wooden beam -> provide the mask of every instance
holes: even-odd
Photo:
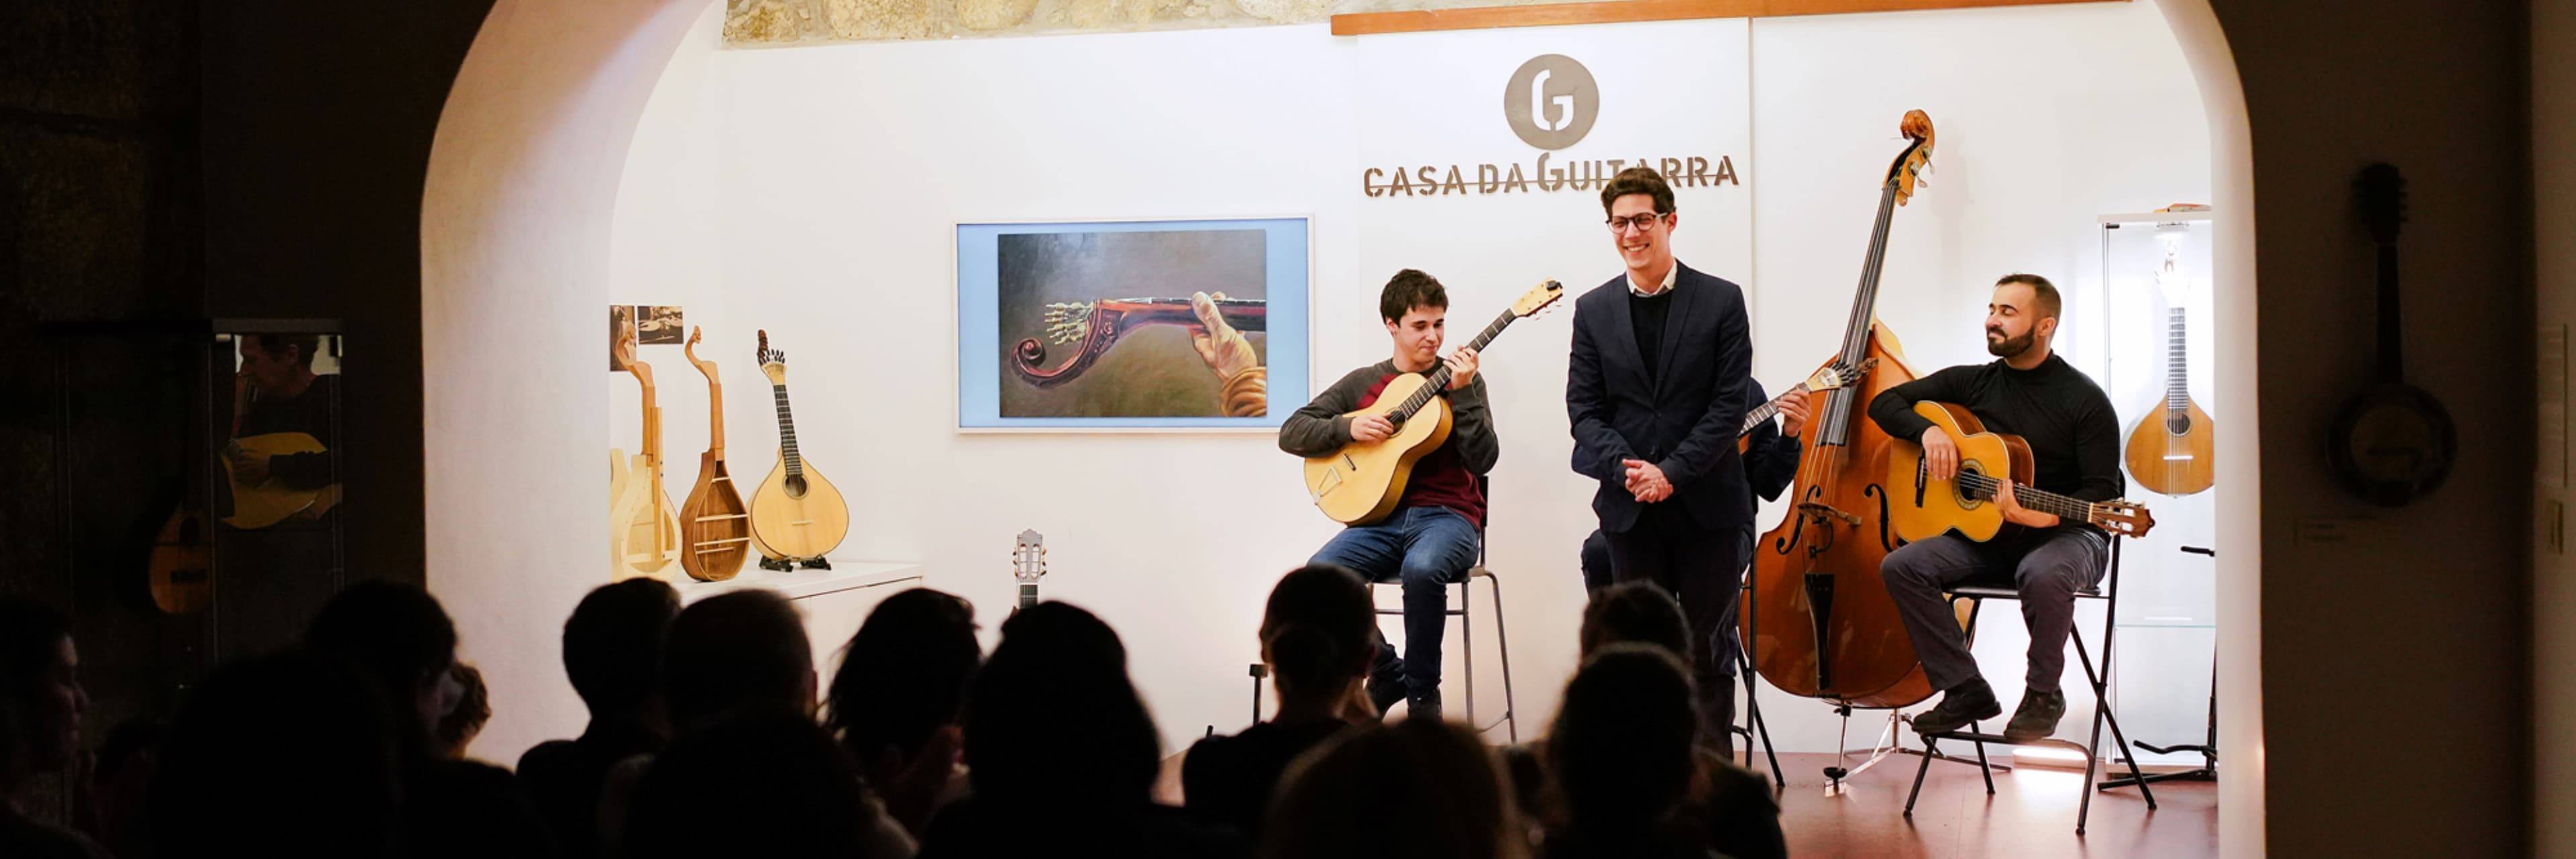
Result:
[[[1344,36],[1473,29],[1722,18],[1742,18],[2108,2],[2124,2],[2128,0],[1602,0],[1598,2],[1412,10],[1332,15],[1331,33]]]

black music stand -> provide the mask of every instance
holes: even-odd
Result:
[[[2204,756],[2204,762],[2199,768],[2181,771],[2127,776],[2106,780],[2098,787],[2103,790],[2164,781],[2216,781],[2218,777],[2218,734],[2216,722],[2217,659],[2213,651],[2209,705],[2205,743],[2164,746],[2135,741],[2135,746],[2160,754],[2195,752]],[[2185,546],[2180,551],[2215,557],[2213,548]]]

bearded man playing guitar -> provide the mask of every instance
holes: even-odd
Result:
[[[1401,581],[1406,649],[1401,659],[1383,640],[1367,687],[1372,703],[1382,715],[1397,699],[1408,699],[1408,718],[1440,718],[1441,643],[1445,629],[1448,584],[1464,581],[1478,554],[1486,508],[1480,477],[1491,470],[1499,455],[1476,351],[1465,347],[1441,359],[1448,302],[1443,285],[1422,271],[1408,269],[1398,272],[1382,289],[1380,311],[1393,348],[1391,358],[1349,372],[1283,421],[1278,443],[1285,452],[1308,458],[1329,455],[1355,442],[1380,443],[1398,431],[1384,415],[1349,415],[1372,405],[1400,373],[1428,374],[1445,363],[1452,375],[1444,392],[1454,423],[1448,438],[1416,462],[1392,514],[1375,522],[1351,525],[1321,548],[1308,563],[1340,565],[1371,581]]]
[[[1945,692],[1939,704],[1911,720],[1918,735],[1950,732],[2001,713],[1999,701],[1977,669],[1953,611],[1941,596],[1945,589],[1968,583],[2000,584],[2007,577],[2016,588],[2030,636],[2025,693],[2002,735],[2024,743],[2051,734],[2066,710],[2060,683],[2077,592],[2096,586],[2106,573],[2108,536],[2091,524],[2023,508],[2006,480],[1996,491],[1995,503],[2008,525],[1990,541],[1974,542],[1953,531],[1911,543],[1886,556],[1881,571],[1932,686]],[[2062,304],[2058,291],[2040,275],[2012,274],[1997,281],[1990,302],[1984,331],[1993,363],[1952,367],[1886,390],[1869,405],[1869,416],[1893,438],[1920,443],[1932,479],[1948,480],[1960,469],[1955,440],[1912,409],[1918,401],[1964,406],[1992,432],[2018,435],[2028,443],[2035,465],[2032,487],[2086,501],[2106,501],[2122,495],[2121,434],[2112,406],[2097,384],[2050,351]]]

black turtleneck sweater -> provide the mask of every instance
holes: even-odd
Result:
[[[2121,436],[2115,413],[2103,391],[2088,377],[2054,354],[2034,370],[2016,370],[2000,359],[1987,364],[1955,366],[1889,389],[1870,402],[1869,415],[1883,430],[1902,440],[1918,441],[1930,422],[1910,410],[1916,402],[1931,401],[1966,406],[1990,431],[2021,436],[2032,447],[2036,488],[2086,501],[2101,501],[2121,497],[2126,487],[2119,469]]]
[[[1629,297],[1634,333],[1646,373],[1650,381],[1655,380],[1659,374],[1660,341],[1665,330],[1671,304],[1670,295],[1673,288],[1669,287],[1651,296],[1638,296],[1632,292]]]

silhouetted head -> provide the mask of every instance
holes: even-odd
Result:
[[[89,700],[78,679],[78,654],[63,616],[46,605],[21,598],[0,599],[0,790],[13,789],[31,775],[62,771],[77,753],[80,745],[79,722]]]
[[[1114,813],[1148,804],[1160,762],[1159,734],[1125,672],[1125,651],[1115,632],[1088,611],[1058,602],[1046,602],[1019,612],[1002,626],[1002,638],[975,681],[967,705],[964,734],[971,779],[978,799],[1007,809],[1066,814]]]
[[[889,597],[874,608],[847,644],[841,664],[829,686],[825,722],[863,762],[890,748],[903,758],[911,758],[936,731],[959,722],[969,688],[982,662],[971,605],[950,593],[915,587]]]
[[[1610,586],[1595,594],[1586,606],[1579,636],[1581,654],[1588,656],[1609,645],[1623,643],[1645,644],[1663,648],[1687,662],[1691,655],[1688,626],[1679,604],[1667,591],[1649,582],[1633,581]]]
[[[1391,859],[1519,859],[1527,854],[1514,809],[1493,756],[1475,734],[1463,726],[1435,720],[1407,720],[1400,723],[1344,732],[1309,752],[1288,769],[1264,827],[1263,859],[1350,859],[1364,856]]]
[[[721,717],[740,713],[769,711],[811,716],[815,687],[811,645],[799,616],[787,599],[767,590],[738,590],[714,596],[688,605],[672,622],[664,647],[664,697],[674,728],[683,733]]]
[[[1316,563],[1287,573],[1273,588],[1266,605],[1260,635],[1263,656],[1283,697],[1338,696],[1365,675],[1376,652],[1372,644],[1374,607],[1360,578],[1342,566]]]
[[[416,585],[369,579],[347,586],[325,606],[306,630],[305,647],[318,654],[343,660],[375,684],[394,712],[398,742],[405,754],[425,754],[434,747],[433,728],[455,702],[446,681],[458,639],[451,619],[435,599]]]
[[[676,590],[660,580],[637,577],[597,587],[582,599],[564,625],[561,650],[567,677],[596,720],[648,721],[657,692],[657,681],[666,633],[681,608]]]
[[[1610,644],[1591,655],[1568,685],[1547,744],[1549,762],[1576,828],[1598,831],[1649,825],[1664,818],[1682,799],[1695,769],[1698,722],[1688,670],[1670,651],[1643,643]]]

